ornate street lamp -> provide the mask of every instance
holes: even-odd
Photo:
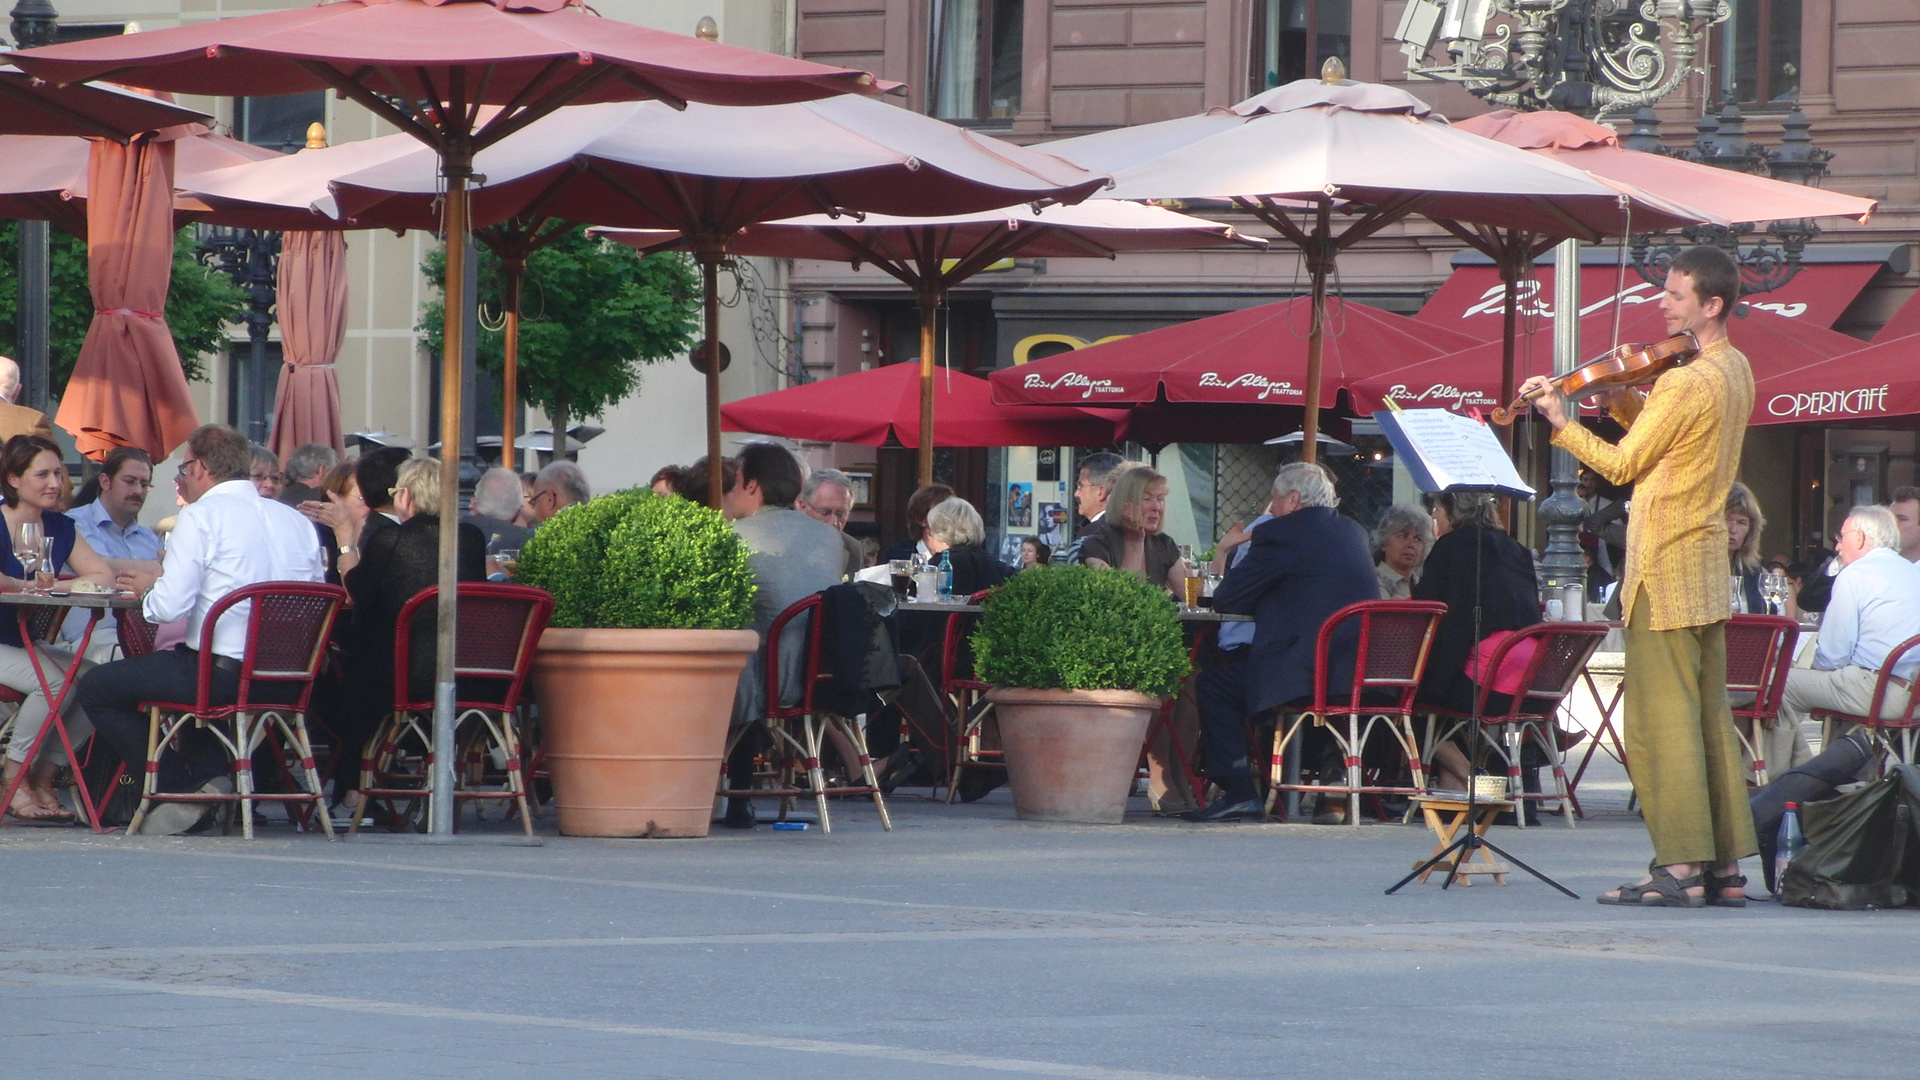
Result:
[[[50,315],[50,249],[49,224],[43,220],[24,220],[17,222],[18,255],[17,264],[19,286],[15,345],[21,372],[21,403],[44,412],[50,405],[49,334]],[[49,0],[20,0],[11,11],[11,29],[15,49],[28,49],[53,43],[58,15]]]
[[[195,255],[200,264],[227,274],[246,295],[247,309],[243,319],[248,329],[250,352],[248,364],[238,367],[235,398],[247,416],[247,437],[257,445],[266,445],[276,373],[267,358],[267,345],[275,317],[274,312],[277,296],[277,265],[281,247],[281,232],[213,226],[203,226]]]

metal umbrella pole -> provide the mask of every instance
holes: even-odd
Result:
[[[432,740],[432,791],[429,810],[429,832],[436,836],[452,836],[455,810],[454,786],[457,599],[459,469],[448,460],[446,449],[461,446],[462,405],[462,358],[465,346],[466,320],[462,302],[466,280],[472,269],[467,265],[470,204],[468,183],[472,174],[473,152],[464,139],[450,140],[443,152],[443,174],[446,180],[445,218],[446,262],[442,362],[441,441],[441,525],[438,538],[437,646]]]

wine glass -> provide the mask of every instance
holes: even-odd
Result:
[[[22,567],[22,591],[34,592],[33,577],[40,560],[43,534],[42,526],[36,522],[22,522],[17,528],[17,535],[14,541],[14,552]]]
[[[1784,612],[1785,603],[1790,594],[1790,586],[1786,575],[1771,571],[1761,578],[1761,592],[1768,602],[1771,613],[1778,614]]]

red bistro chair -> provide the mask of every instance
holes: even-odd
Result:
[[[456,688],[470,692],[480,686],[499,692],[481,700],[455,699],[454,740],[457,756],[455,807],[463,800],[513,800],[527,835],[533,835],[518,713],[537,647],[552,614],[554,602],[549,593],[537,588],[507,583],[467,582],[457,585],[458,608],[455,653]],[[411,696],[411,633],[417,612],[437,604],[438,586],[431,586],[410,597],[396,618],[394,663],[395,697],[392,711],[370,738],[361,765],[362,800],[385,799],[398,819],[398,803],[429,800],[432,793],[432,699]],[[505,780],[498,789],[484,788],[488,760],[498,757],[502,762]],[[357,833],[364,813],[354,813],[348,835]]]
[[[822,833],[832,832],[827,799],[831,795],[871,795],[883,828],[890,831],[891,822],[869,753],[863,726],[850,718],[826,710],[815,703],[816,690],[832,681],[832,674],[821,669],[823,594],[817,593],[796,602],[777,616],[767,632],[765,664],[766,712],[763,720],[773,740],[769,755],[775,764],[772,788],[724,789],[719,794],[731,798],[780,798],[783,817],[793,800],[809,794],[814,798]],[[799,617],[806,620],[802,652],[804,663],[797,704],[782,706],[779,645],[786,627]],[[821,748],[829,728],[837,731],[855,749],[864,782],[837,787],[828,786],[820,759]],[[729,742],[729,756],[740,733],[736,730]]]
[[[245,838],[253,837],[253,806],[256,801],[313,802],[328,838],[333,836],[324,808],[325,796],[315,764],[305,718],[314,680],[325,655],[330,630],[347,598],[344,588],[320,583],[282,581],[260,583],[235,590],[211,607],[201,634],[196,699],[191,703],[152,701],[140,703],[151,719],[142,800],[129,827],[129,834],[137,833],[152,804],[159,801],[238,802]],[[236,792],[225,795],[191,792],[157,792],[160,755],[188,724],[212,730],[232,758]],[[248,602],[246,652],[240,665],[237,701],[219,706],[211,701],[216,655],[212,645],[220,617]],[[272,733],[298,761],[306,792],[261,794],[254,791],[251,753]],[[257,701],[257,694],[269,687],[293,690],[291,702]]]
[[[49,605],[21,608],[25,615],[23,640],[33,642],[50,642],[58,632],[68,609]],[[18,713],[16,709],[0,720],[0,753],[6,749],[13,737]],[[54,734],[59,717],[50,715],[47,722],[41,729],[39,744],[29,748],[26,760],[31,761],[36,758],[47,737]],[[20,705],[27,700],[27,694],[0,685],[0,704]],[[26,769],[21,769],[13,785],[0,792],[0,808],[10,804],[15,792],[26,776]],[[19,618],[16,614],[0,612],[0,617]]]
[[[941,692],[952,704],[958,727],[948,784],[947,803],[954,802],[963,769],[980,767],[1005,768],[1004,755],[995,738],[989,739],[987,728],[994,707],[984,699],[991,686],[975,677],[969,663],[965,674],[958,674],[962,666],[962,648],[969,633],[980,617],[977,613],[955,612],[947,617],[942,650]],[[976,592],[967,598],[968,604],[983,604],[994,590],[988,589]]]
[[[1823,742],[1829,744],[1838,733],[1834,730],[1836,725],[1855,724],[1866,730],[1870,738],[1888,751],[1898,763],[1915,763],[1916,729],[1920,729],[1920,717],[1916,717],[1916,708],[1920,706],[1920,697],[1905,680],[1900,680],[1891,673],[1908,654],[1920,646],[1920,634],[1903,642],[1890,651],[1879,672],[1867,715],[1856,715],[1823,709],[1813,710],[1809,715],[1823,724]],[[1907,706],[1891,717],[1886,716],[1885,703],[1890,683],[1904,686],[1909,690]]]
[[[1564,758],[1556,738],[1555,716],[1559,703],[1569,695],[1584,668],[1611,628],[1605,623],[1543,622],[1515,631],[1499,642],[1484,669],[1499,673],[1509,653],[1526,641],[1538,642],[1532,658],[1528,660],[1520,681],[1521,688],[1502,713],[1487,714],[1486,703],[1493,690],[1493,678],[1485,678],[1478,684],[1476,705],[1484,727],[1500,731],[1501,741],[1496,747],[1507,762],[1508,796],[1519,808],[1525,800],[1559,799],[1567,826],[1572,829],[1578,807],[1566,774]],[[1550,762],[1555,780],[1555,793],[1525,793],[1522,778],[1522,754],[1526,739],[1532,739]],[[1430,757],[1441,739],[1450,738],[1473,720],[1469,714],[1422,705],[1420,710],[1428,714],[1427,749]],[[1528,712],[1528,706],[1539,701],[1550,703],[1542,711]],[[1525,813],[1515,813],[1516,825],[1525,826]],[[1436,739],[1436,726],[1442,722],[1448,725]]]
[[[1735,731],[1752,762],[1753,782],[1762,787],[1770,781],[1770,764],[1765,758],[1763,729],[1776,722],[1799,631],[1798,624],[1790,617],[1756,614],[1734,614],[1726,627],[1726,684],[1729,694],[1752,695],[1752,703],[1730,709],[1736,721]],[[1744,731],[1738,720],[1747,723]]]
[[[1414,701],[1435,631],[1447,608],[1438,601],[1378,600],[1354,603],[1335,611],[1323,624],[1316,639],[1314,700],[1310,707],[1276,723],[1266,812],[1270,815],[1280,791],[1296,791],[1348,795],[1347,823],[1357,825],[1362,794],[1425,794],[1428,785],[1413,727]],[[1347,774],[1345,784],[1286,783],[1284,765],[1286,749],[1309,719],[1317,726],[1326,727],[1342,750]],[[1363,784],[1361,752],[1376,726],[1390,731],[1408,758],[1413,787]],[[1345,699],[1329,698],[1328,666],[1332,637],[1341,625],[1356,617],[1360,623],[1353,682]]]

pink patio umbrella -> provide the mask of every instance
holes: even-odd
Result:
[[[90,287],[96,309],[55,421],[74,435],[78,451],[97,460],[118,445],[137,446],[159,461],[184,441],[198,422],[183,370],[163,314],[174,251],[172,183],[176,154],[176,141],[165,133],[120,143],[97,139],[92,146],[86,205]]]
[[[1264,246],[1264,241],[1243,236],[1230,226],[1134,203],[1095,199],[1072,206],[1016,207],[980,213],[923,218],[902,218],[870,213],[861,219],[818,215],[780,221],[744,228],[729,244],[734,253],[872,264],[914,291],[921,310],[922,421],[919,425],[919,483],[930,483],[936,431],[931,395],[925,390],[934,384],[937,312],[952,288],[998,261],[1019,254],[1035,257],[1113,257],[1122,251]],[[633,247],[652,251],[680,242],[679,238],[659,232],[607,229],[598,232]]]
[[[22,220],[46,220],[83,239],[87,236],[87,202],[91,151],[95,140],[80,136],[0,135],[0,218]],[[164,133],[174,147],[176,175],[180,176],[285,156],[274,150],[256,146],[214,133],[196,122]],[[205,206],[189,198],[175,197],[173,222],[176,228],[205,218]]]
[[[8,64],[0,66],[0,134],[18,135],[103,137],[123,142],[135,134],[181,124],[208,121],[209,116],[162,99],[105,84],[55,85],[35,78]]]
[[[593,105],[560,110],[477,155],[475,167],[487,180],[472,193],[477,235],[503,258],[508,432],[516,394],[519,293],[529,255],[577,221],[675,229],[704,267],[708,348],[717,348],[717,267],[735,233],[753,223],[811,212],[909,212],[996,207],[1018,202],[1079,201],[1106,180],[1047,155],[868,99],[847,96],[821,101],[741,108],[692,105],[678,111],[654,102]],[[328,170],[328,157],[349,148],[192,178],[191,184],[209,202],[239,209],[262,194],[251,178],[264,175],[281,200],[293,195],[357,225],[429,227],[436,216],[439,181],[431,153],[421,148],[388,157],[385,138],[355,149],[351,171]],[[708,367],[708,453],[719,454],[718,370]]]
[[[1313,309],[1304,392],[1310,402],[1320,398],[1327,284],[1338,252],[1410,214],[1593,239],[1619,230],[1628,210],[1641,228],[1667,227],[1705,220],[1701,215],[1550,161],[1456,131],[1419,99],[1394,87],[1346,81],[1339,61],[1330,60],[1320,80],[1299,80],[1204,114],[1049,143],[1049,150],[1090,169],[1115,175],[1115,198],[1229,198],[1301,248],[1310,280]],[[1317,456],[1318,409],[1306,409],[1302,450],[1307,461]],[[1298,224],[1290,214],[1304,210],[1311,222]],[[1347,220],[1336,232],[1335,213]]]
[[[743,105],[809,100],[847,92],[874,93],[883,90],[869,73],[833,68],[654,30],[591,15],[582,0],[338,0],[329,3],[11,53],[12,63],[54,83],[73,83],[109,75],[119,83],[189,94],[240,96],[335,90],[436,150],[445,179],[446,293],[461,297],[467,275],[468,193],[474,154],[565,104],[657,98],[675,106],[691,101]],[[457,614],[456,529],[440,535],[433,829],[445,835],[452,830],[454,635]],[[459,304],[446,304],[441,411],[442,434],[448,445],[460,446],[464,317]],[[459,506],[458,469],[443,469],[443,505]],[[483,121],[482,108],[501,106]]]

